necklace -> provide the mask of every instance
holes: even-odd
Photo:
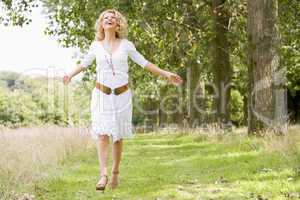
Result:
[[[109,59],[107,55],[105,55],[105,57],[107,64],[111,67],[114,77],[115,75],[114,66],[112,60],[112,53],[113,55],[112,49],[108,43],[109,42],[104,42],[103,40],[103,45],[104,49],[108,52],[109,56]],[[118,49],[121,44],[121,40],[119,44],[119,45],[116,50],[113,51],[116,51]]]
[[[111,67],[113,74],[114,77],[115,75],[114,66],[112,61],[112,57],[110,55],[109,59],[106,54],[105,57],[107,64]]]

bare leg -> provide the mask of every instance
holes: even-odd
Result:
[[[109,146],[109,136],[105,135],[100,135],[98,141],[97,149],[98,151],[98,157],[100,169],[100,174],[101,178],[98,183],[101,184],[105,184],[107,180],[106,179],[107,177],[101,175],[107,175],[107,166]]]
[[[112,156],[113,160],[112,171],[111,185],[112,189],[116,188],[118,184],[118,176],[119,168],[121,160],[122,155],[123,139],[121,139],[112,144]]]

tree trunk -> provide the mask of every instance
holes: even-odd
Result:
[[[219,123],[227,123],[230,119],[230,109],[229,105],[230,97],[230,89],[232,70],[230,65],[229,50],[229,43],[227,38],[229,19],[230,17],[228,12],[224,6],[226,0],[212,0],[212,8],[214,20],[214,28],[215,36],[214,40],[213,57],[214,82],[217,92],[215,99],[214,106],[215,104],[216,113],[215,120]]]
[[[195,127],[200,124],[200,118],[203,113],[201,113],[201,105],[201,101],[203,101],[203,97],[204,95],[202,91],[203,87],[199,81],[200,77],[200,65],[195,62],[191,62],[188,64],[187,73],[187,80],[188,100],[188,114],[189,126],[191,127]],[[197,96],[202,95],[202,99]]]
[[[242,126],[247,126],[248,116],[248,97],[246,93],[243,97],[243,115]]]
[[[158,115],[158,127],[162,128],[166,126],[167,124],[167,114],[166,114],[163,106],[161,105],[159,106]],[[161,86],[160,89],[160,102],[159,100],[160,104],[166,96],[167,94],[167,87],[165,86]]]
[[[261,134],[270,129],[278,133],[286,132],[287,128],[286,123],[286,105],[285,92],[283,86],[283,74],[279,67],[279,36],[277,24],[278,18],[278,4],[277,0],[248,0],[248,40],[249,44],[248,53],[249,90],[248,107],[248,132],[251,134]]]

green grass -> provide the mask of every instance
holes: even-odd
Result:
[[[298,199],[300,195],[300,180],[299,176],[300,160],[300,152],[298,148],[282,153],[275,151],[267,151],[261,139],[235,136],[234,135],[218,139],[210,140],[198,135],[168,134],[139,134],[132,140],[124,140],[124,149],[120,172],[120,187],[113,191],[108,189],[103,193],[95,190],[95,185],[98,180],[98,164],[96,148],[93,146],[86,151],[75,154],[65,161],[58,169],[51,171],[48,178],[36,184],[31,191],[37,199],[48,200],[122,199],[149,200],[159,199],[164,200],[182,200],[189,199],[194,200],[219,199],[237,200],[250,199]],[[111,155],[109,168],[111,167]]]

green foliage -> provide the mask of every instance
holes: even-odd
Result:
[[[295,0],[279,0],[279,12],[280,24],[279,28],[281,35],[281,47],[280,51],[281,55],[281,69],[285,70],[287,77],[287,82],[286,84],[292,93],[296,91],[296,90],[300,90],[300,13],[299,15],[300,6],[299,1]]]
[[[28,25],[32,20],[30,19],[30,15],[33,9],[38,6],[37,0],[3,0],[1,1],[0,2],[0,11],[1,9],[0,18],[0,24],[2,24],[6,26],[10,25],[19,26],[23,26],[24,24]]]
[[[20,126],[24,126],[32,124],[34,124],[35,120],[36,110],[37,112],[37,107],[34,103],[31,95],[22,91],[18,90],[15,90],[11,92],[5,97],[9,100],[7,105],[6,106],[4,114],[7,116],[0,119],[4,121],[2,122],[8,122],[12,125]]]
[[[244,106],[243,97],[238,90],[231,90],[231,99],[230,103],[231,113],[231,120],[237,125],[241,125],[243,123],[244,117],[244,109],[243,111]]]
[[[90,113],[89,112],[89,105],[90,89],[80,83],[74,82],[69,87],[63,86],[62,79],[53,79],[45,77],[34,77],[22,76],[16,73],[2,72],[0,78],[1,85],[0,88],[0,121],[1,125],[12,127],[29,126],[47,124],[52,124],[65,125],[69,124],[74,125],[87,125],[89,120]]]
[[[50,35],[56,37],[62,46],[69,47],[78,47],[84,52],[94,38],[94,27],[96,20],[101,12],[109,8],[115,8],[121,11],[129,21],[129,40],[133,41],[137,48],[147,59],[160,67],[177,73],[182,76],[185,82],[181,88],[182,94],[171,86],[167,87],[163,95],[166,96],[174,94],[181,95],[183,104],[183,115],[187,114],[188,97],[187,93],[189,89],[187,83],[189,78],[186,70],[192,66],[200,71],[199,80],[209,84],[214,79],[212,65],[213,53],[212,42],[215,36],[213,29],[214,23],[210,1],[180,0],[168,1],[170,0],[159,1],[147,0],[141,1],[97,0],[99,1],[41,0],[48,22],[48,26],[45,32]],[[246,33],[247,9],[246,0],[227,0],[224,5],[230,14],[230,22],[228,26],[228,37],[230,48],[230,63],[233,69],[232,80],[232,85],[234,89],[231,105],[241,106],[241,97],[246,103],[247,97],[248,72],[247,67],[247,37]],[[281,38],[280,57],[281,68],[285,69],[287,80],[286,86],[293,92],[299,89],[300,50],[299,13],[300,5],[297,0],[279,0],[279,27]],[[159,92],[165,83],[130,61],[130,84],[135,93],[135,98],[141,106],[147,109],[153,104],[152,108],[158,109],[162,96]],[[67,123],[63,113],[47,112],[40,114],[39,119],[53,123]],[[232,108],[231,119],[239,124],[246,118],[246,109],[238,108]],[[83,78],[84,84],[92,85],[94,81],[95,67],[95,61],[92,66],[86,70]],[[28,87],[28,83],[24,85],[20,79],[14,84],[13,74],[10,79],[0,83],[10,88],[17,87]],[[35,97],[44,94],[39,90],[35,91],[31,88],[21,88],[26,92],[38,93],[31,98],[43,109],[48,105],[43,101],[39,102]],[[150,116],[135,111],[134,121],[141,122]],[[207,98],[203,105],[208,105],[208,111],[214,110],[213,99]],[[18,1],[3,1],[5,6],[13,11],[13,3]],[[21,2],[30,7],[35,1],[30,0]],[[177,102],[169,101],[167,107],[170,108]],[[84,121],[89,114],[84,114]],[[80,105],[83,106],[82,101],[78,100]],[[85,88],[85,95],[89,94]],[[68,113],[72,116],[77,114]],[[82,109],[87,110],[88,107]]]
[[[148,0],[144,1],[97,1],[92,4],[89,1],[45,0],[43,2],[47,11],[49,20],[49,25],[46,32],[57,37],[60,42],[63,46],[75,46],[85,49],[94,38],[94,25],[99,13],[108,8],[115,8],[121,11],[127,17],[129,24],[129,39],[133,41],[136,45],[138,50],[149,60],[162,68],[178,73],[187,82],[189,78],[187,75],[187,68],[192,65],[199,69],[202,81],[210,81],[212,77],[211,60],[211,42],[214,36],[212,31],[213,21],[211,14],[211,10],[210,3],[206,1],[164,1],[160,2]],[[129,70],[131,85],[135,92],[135,97],[143,108],[147,109],[150,104],[159,106],[158,101],[162,99],[158,92],[164,85],[154,76],[142,70],[131,61]],[[237,2],[233,1],[227,5],[236,5],[231,10],[234,14],[234,22],[238,22],[245,18],[245,5],[239,6]],[[232,26],[231,42],[237,46],[239,45],[237,35],[243,35],[233,32],[239,28],[243,22]],[[92,81],[91,74],[96,72],[94,66],[85,73],[84,80]],[[169,86],[163,96],[174,95],[174,89]],[[138,119],[146,118],[150,116],[136,116],[136,111],[134,116]],[[167,107],[171,108],[174,101],[169,101]],[[183,102],[187,102],[187,96],[183,94]],[[188,85],[184,84],[182,89],[187,90]],[[238,70],[244,72],[242,69],[246,65],[242,65]],[[184,106],[184,110],[188,109]]]

